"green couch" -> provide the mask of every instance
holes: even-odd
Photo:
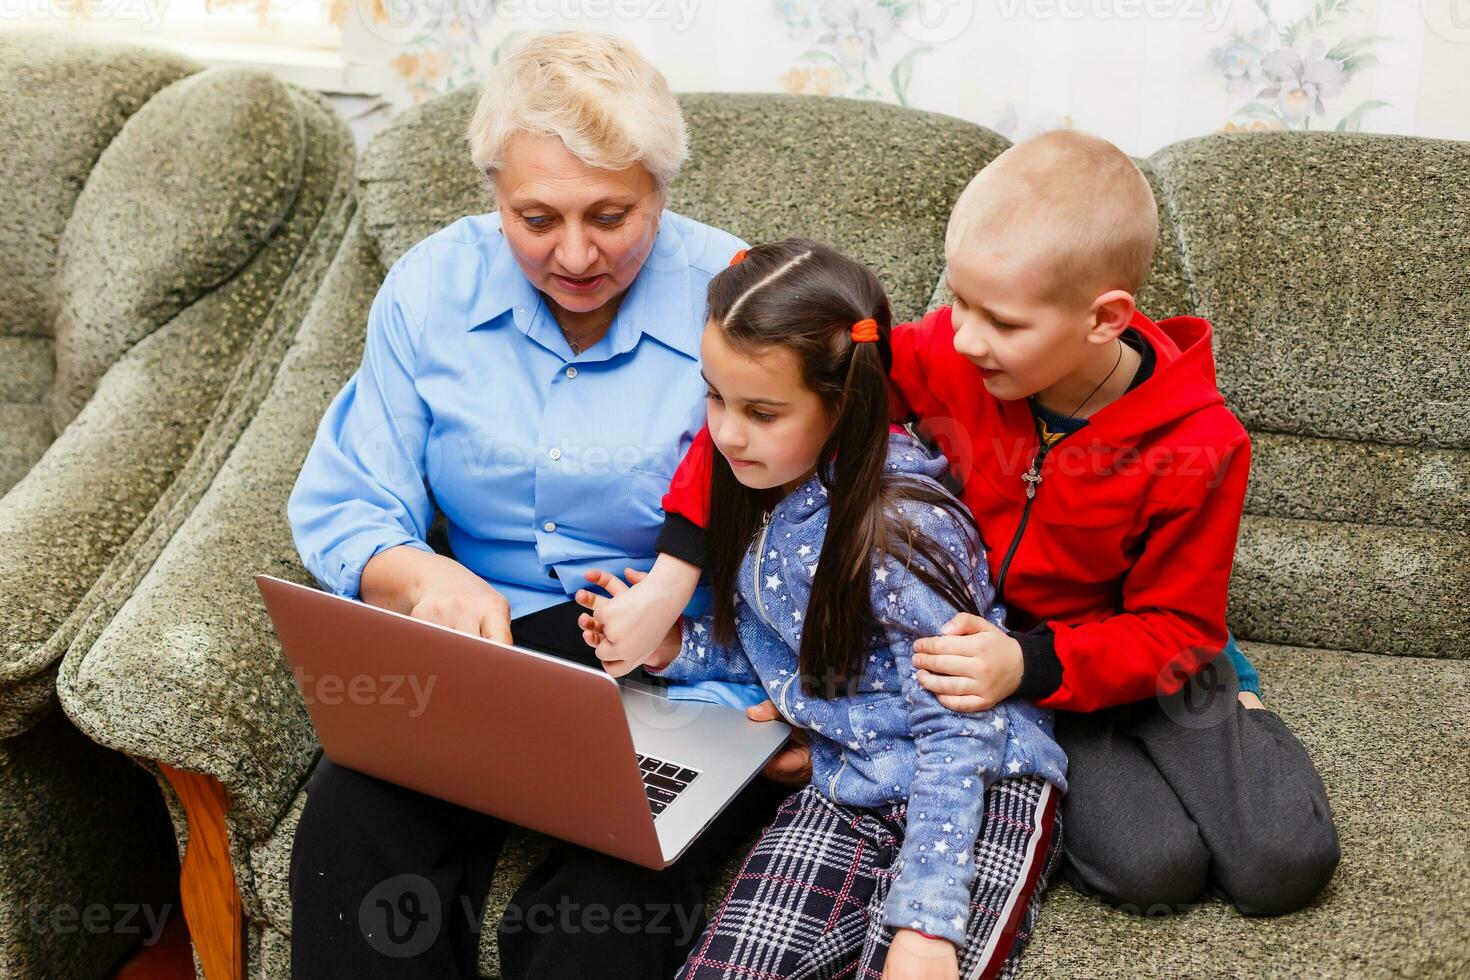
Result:
[[[1247,920],[1213,902],[1171,920],[1135,916],[1087,902],[1063,884],[1053,890],[1025,965],[1035,976],[1446,975],[1470,969],[1465,755],[1467,539],[1466,321],[1464,309],[1470,145],[1348,136],[1214,136],[1170,147],[1145,162],[1159,197],[1164,236],[1141,305],[1156,316],[1194,311],[1218,322],[1222,385],[1257,438],[1259,460],[1241,544],[1233,625],[1262,671],[1266,697],[1314,754],[1331,794],[1342,838],[1343,866],[1320,902],[1277,920]],[[359,207],[322,286],[263,402],[197,505],[116,615],[76,638],[57,682],[65,710],[98,742],[218,781],[223,821],[207,843],[230,854],[230,878],[215,889],[241,905],[229,928],[246,936],[245,972],[253,978],[289,977],[289,856],[318,743],[250,576],[263,571],[307,584],[283,508],[324,408],[359,363],[366,312],[387,267],[414,242],[464,214],[491,210],[461,139],[474,94],[466,89],[407,110],[366,149],[357,169]],[[871,103],[810,96],[684,96],[694,157],[673,188],[671,207],[759,242],[797,232],[827,240],[874,266],[890,289],[898,316],[913,317],[941,298],[942,234],[949,207],[969,177],[1008,144],[998,134],[954,119]],[[545,841],[521,833],[496,876],[483,934],[481,974],[497,976],[493,923]]]
[[[82,45],[58,35],[0,34],[0,85],[7,94],[0,132],[7,170],[0,192],[0,451],[0,826],[0,977],[100,977],[150,931],[124,921],[120,906],[145,904],[159,914],[176,902],[178,854],[167,811],[150,774],[128,758],[83,736],[57,707],[57,665],[76,637],[104,624],[133,589],[211,480],[257,403],[340,241],[350,207],[355,150],[348,130],[326,100],[245,69],[208,70],[191,61],[137,47]],[[84,923],[75,911],[104,908]]]

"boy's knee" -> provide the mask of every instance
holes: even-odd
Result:
[[[1169,837],[1146,848],[1104,863],[1068,852],[1062,875],[1081,891],[1125,912],[1150,916],[1183,911],[1199,899],[1208,882],[1210,854],[1196,833]]]
[[[1284,915],[1303,909],[1325,889],[1340,861],[1340,847],[1335,829],[1329,821],[1320,832],[1305,838],[1299,837],[1262,847],[1249,855],[1242,855],[1216,868],[1217,883],[1224,894],[1242,915],[1263,917]]]

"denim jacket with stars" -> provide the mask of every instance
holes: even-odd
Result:
[[[809,731],[814,786],[833,802],[868,808],[907,802],[906,829],[884,915],[887,926],[913,928],[963,944],[975,870],[973,853],[982,818],[984,789],[995,779],[1038,774],[1065,792],[1066,757],[1053,737],[1053,713],[1014,696],[986,712],[962,713],[949,710],[916,681],[910,657],[915,639],[935,635],[958,610],[889,555],[872,569],[872,603],[884,631],[870,640],[864,673],[854,691],[830,699],[804,696],[797,678],[797,658],[808,599],[829,516],[826,489],[815,475],[775,506],[742,562],[736,604],[736,639],[729,647],[712,644],[712,616],[684,620],[681,652],[660,675],[682,681],[715,679],[760,683],[787,721]],[[1001,626],[1005,610],[995,599],[981,547],[949,514],[929,504],[907,500],[899,504],[901,517],[947,549],[968,577],[987,619]],[[947,465],[906,432],[890,432],[887,468],[943,489],[938,480]]]

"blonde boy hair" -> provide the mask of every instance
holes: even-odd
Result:
[[[688,133],[682,111],[664,76],[624,40],[612,35],[573,31],[534,35],[517,44],[485,78],[466,135],[474,165],[489,180],[503,164],[506,145],[519,131],[557,136],[573,155],[590,167],[615,171],[641,164],[654,178],[661,193],[665,193],[688,156]]]
[[[982,240],[992,249],[1001,248],[1027,263],[1039,260],[1047,299],[1056,302],[1089,302],[1103,292],[1118,288],[1135,295],[1147,276],[1158,237],[1157,204],[1146,178],[1129,157],[1107,140],[1075,130],[1057,128],[1009,147],[978,173],[961,194],[949,219],[945,247],[947,257]]]

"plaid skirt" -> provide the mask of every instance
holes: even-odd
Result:
[[[894,875],[890,867],[902,846],[907,804],[870,809],[833,803],[809,785],[784,801],[743,864],[720,908],[679,973],[678,980],[797,980],[839,978],[880,980],[893,930],[884,925],[884,906]],[[1061,855],[1060,792],[1039,775],[995,780],[984,795],[984,815],[974,851],[976,871],[964,947],[958,951],[959,976],[965,980],[1015,977],[1020,954],[1039,914],[1043,893]]]

